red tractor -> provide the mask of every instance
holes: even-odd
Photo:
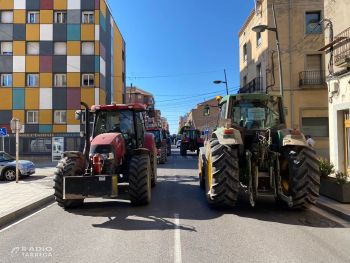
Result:
[[[148,133],[152,133],[154,135],[156,143],[157,153],[157,159],[160,164],[165,164],[167,159],[167,148],[166,141],[164,138],[164,130],[163,130],[160,128],[148,128],[147,131]]]
[[[180,152],[181,156],[186,156],[187,154],[187,150],[191,151],[192,152],[197,152],[197,155],[199,155],[199,148],[204,146],[204,141],[200,136],[200,131],[196,129],[187,129],[183,131],[183,135],[180,148]]]
[[[83,204],[85,198],[104,197],[114,197],[118,196],[118,184],[128,182],[128,191],[132,205],[145,205],[150,203],[151,199],[151,188],[157,185],[157,152],[155,139],[153,134],[146,132],[144,119],[147,109],[142,104],[115,105],[100,105],[92,106],[90,111],[87,104],[83,102],[81,103],[85,108],[85,120],[90,120],[90,114],[93,114],[94,119],[92,132],[90,134],[90,126],[88,121],[85,121],[85,147],[84,152],[64,152],[65,157],[61,160],[56,168],[54,182],[55,198],[59,206],[67,208],[77,207]],[[81,110],[76,112],[76,119],[80,120],[83,113]]]

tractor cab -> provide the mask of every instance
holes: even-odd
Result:
[[[166,162],[167,158],[167,152],[168,152],[166,140],[166,135],[165,130],[164,130],[161,128],[149,128],[148,127],[147,132],[153,134],[155,138],[157,150],[157,160],[160,164],[164,164]]]

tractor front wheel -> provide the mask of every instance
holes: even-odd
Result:
[[[81,173],[81,168],[77,167],[77,163],[75,158],[66,157],[62,159],[61,159],[56,167],[56,171],[54,173],[54,195],[58,205],[65,208],[75,208],[80,206],[84,203],[84,199],[63,199],[63,179],[64,177],[73,176],[77,174]]]
[[[151,178],[151,165],[149,156],[145,155],[138,155],[132,157],[130,161],[129,176],[129,192],[131,204],[136,206],[149,204],[151,200],[151,183],[152,185]]]
[[[152,182],[152,187],[155,187],[157,183],[157,149],[155,144],[154,146],[154,150],[152,154],[151,153],[150,163],[151,161],[152,176],[151,181],[152,179],[151,184]]]
[[[160,165],[161,164],[165,164],[166,162],[167,149],[164,147],[161,148]]]
[[[181,143],[180,148],[180,155],[182,156],[186,156],[187,154],[187,144]]]
[[[205,180],[206,198],[209,206],[215,208],[230,208],[235,206],[238,197],[239,179],[239,175],[238,156],[237,149],[227,145],[223,145],[219,143],[218,139],[212,139],[210,142],[209,153],[207,161],[207,169],[205,169]]]
[[[289,146],[282,149],[281,172],[281,184],[284,195],[292,197],[293,203],[292,208],[309,208],[311,205],[316,203],[316,200],[319,195],[320,181],[320,174],[318,161],[316,157],[316,153],[312,148],[303,146]],[[283,204],[277,196],[277,203]]]

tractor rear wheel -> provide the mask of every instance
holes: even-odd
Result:
[[[166,153],[167,149],[163,147],[161,149],[160,164],[165,164],[166,162]]]
[[[154,150],[152,154],[151,155],[150,159],[152,172],[152,176],[151,181],[152,187],[155,187],[157,183],[157,149],[155,144],[154,146]]]
[[[182,156],[186,156],[187,154],[187,144],[181,143],[180,148],[180,155]]]
[[[56,167],[56,171],[54,173],[54,195],[58,205],[65,208],[73,208],[81,206],[84,202],[84,199],[63,199],[63,183],[64,177],[73,176],[77,174],[81,173],[81,169],[77,166],[76,159],[74,158],[66,157],[62,159],[61,159]]]
[[[303,146],[289,146],[282,149],[281,174],[281,184],[283,193],[287,196],[291,196],[293,200],[293,204],[292,208],[309,208],[311,205],[316,203],[316,200],[319,195],[320,181],[319,163],[316,157],[316,153],[312,148]],[[277,197],[277,202],[281,204],[281,200]]]
[[[145,155],[138,155],[132,157],[130,161],[129,174],[129,192],[131,204],[136,206],[149,204],[151,200],[151,167],[150,160],[149,156]]]
[[[206,168],[205,155],[203,154],[199,156],[199,184],[202,189],[205,189],[205,166]]]
[[[219,143],[218,139],[212,139],[210,142],[209,152],[205,177],[206,198],[209,206],[215,208],[230,208],[235,206],[238,196],[239,178],[238,154],[236,149],[227,145],[223,145]]]

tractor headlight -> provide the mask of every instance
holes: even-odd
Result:
[[[114,160],[115,156],[113,152],[111,153],[105,154],[101,154],[101,155],[104,161],[105,160]]]

